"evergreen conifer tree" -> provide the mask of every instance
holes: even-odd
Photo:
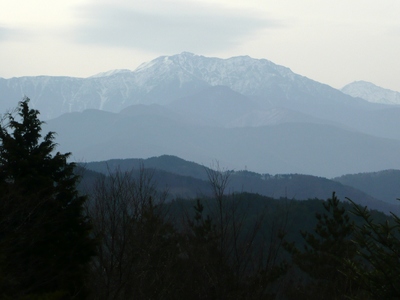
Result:
[[[335,194],[334,192],[332,197],[322,204],[327,213],[322,214],[316,213],[317,222],[314,233],[305,232],[301,232],[305,242],[304,251],[299,250],[294,244],[286,243],[285,248],[291,253],[294,264],[308,276],[303,276],[304,282],[298,286],[294,291],[290,291],[295,299],[307,299],[318,297],[325,299],[347,299],[348,296],[353,297],[358,294],[359,288],[356,283],[345,275],[348,271],[348,262],[351,261],[356,265],[357,246],[352,240],[355,225]]]
[[[358,254],[362,257],[367,267],[361,268],[351,260],[349,263],[351,269],[350,278],[359,283],[361,287],[365,290],[371,299],[399,299],[400,297],[400,218],[393,212],[386,222],[380,222],[373,219],[373,217],[367,207],[362,208],[353,202],[353,213],[364,220],[364,224],[356,227],[354,240],[358,247]]]
[[[18,106],[15,113],[7,113],[0,124],[0,297],[15,299],[34,299],[42,297],[49,299],[84,298],[84,279],[86,267],[94,251],[94,242],[89,235],[91,227],[88,218],[83,215],[82,210],[86,197],[78,194],[76,187],[78,178],[74,173],[74,164],[66,162],[70,154],[55,153],[54,132],[49,132],[42,138],[41,129],[43,122],[38,119],[39,111],[29,108],[29,99],[25,98]]]

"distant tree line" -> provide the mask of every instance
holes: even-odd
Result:
[[[7,113],[2,119],[0,133],[0,299],[313,299],[399,299],[400,253],[399,234],[400,220],[396,215],[388,216],[352,204],[341,202],[334,193],[327,201],[291,201],[287,199],[276,200],[251,193],[230,193],[226,190],[230,174],[218,168],[208,170],[208,179],[213,196],[200,196],[196,199],[177,199],[167,203],[167,191],[160,191],[155,184],[152,171],[141,166],[138,177],[133,171],[109,170],[109,175],[100,175],[87,189],[87,196],[81,195],[76,189],[79,178],[74,171],[75,165],[67,161],[69,156],[55,151],[54,133],[41,134],[41,122],[38,118],[39,112],[29,108],[29,99],[24,99],[14,112]],[[316,214],[311,223],[303,221],[310,212]],[[300,234],[296,237],[290,227],[295,223]]]

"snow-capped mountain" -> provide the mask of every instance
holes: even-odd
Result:
[[[275,64],[265,59],[254,59],[247,56],[235,57],[227,59],[211,58],[185,52],[177,55],[160,57],[143,64],[133,71],[125,70],[116,70],[102,73],[86,78],[56,77],[46,76],[0,79],[0,110],[3,111],[15,105],[25,95],[30,98],[34,107],[40,110],[42,115],[46,119],[53,118],[67,112],[82,111],[89,108],[117,112],[124,108],[134,104],[168,104],[178,99],[201,91],[212,86],[225,86],[236,92],[248,97],[256,98],[263,105],[277,105],[292,109],[295,104],[299,109],[304,108],[305,101],[309,104],[317,102],[354,102],[355,100],[330,87],[294,73],[289,69]]]
[[[209,58],[185,52],[178,55],[160,57],[150,62],[141,65],[134,71],[146,78],[159,78],[164,81],[169,78],[171,74],[177,74],[176,78],[181,86],[189,81],[199,80],[204,82],[211,86],[226,86],[239,93],[246,95],[260,95],[269,81],[271,85],[288,80],[293,81],[297,76],[300,80],[301,76],[295,74],[287,68],[276,65],[269,61],[264,59],[253,59],[247,56],[234,57],[229,59]]]
[[[294,73],[288,68],[277,65],[265,59],[256,59],[246,56],[242,56],[225,59],[202,56],[184,52],[176,55],[159,57],[141,65],[135,70],[115,70],[98,74],[87,78],[56,77],[46,76],[0,79],[0,111],[5,111],[16,106],[17,102],[25,95],[29,97],[33,106],[41,112],[41,118],[47,120],[71,112],[80,112],[86,109],[97,109],[116,113],[132,105],[145,104],[154,104],[166,106],[170,111],[199,125],[230,127],[253,127],[297,121],[324,124],[331,124],[382,137],[400,138],[400,133],[397,129],[397,113],[385,106],[379,106],[359,98],[355,98],[329,86]]]
[[[345,86],[341,90],[342,92],[349,95],[353,97],[358,97],[366,100],[373,103],[377,103],[395,105],[400,105],[400,92],[395,91],[377,86],[372,83],[364,81],[356,81]]]
[[[255,97],[265,102],[278,103],[285,106],[285,102],[302,102],[306,97],[308,102],[317,101],[331,101],[352,102],[357,101],[345,96],[339,91],[328,86],[294,73],[288,68],[277,65],[265,59],[254,59],[248,56],[242,56],[225,59],[205,57],[186,52],[177,55],[160,57],[148,63],[144,63],[135,70],[136,83],[144,89],[153,97],[163,97],[156,92],[162,87],[168,85],[169,88],[182,90],[175,96],[184,96],[182,92],[186,85],[196,86],[200,88],[190,90],[190,94],[197,92],[207,86],[225,86],[248,97]]]

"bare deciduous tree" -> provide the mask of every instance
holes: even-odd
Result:
[[[137,177],[133,171],[123,172],[118,169],[113,172],[109,171],[108,176],[103,176],[95,183],[87,208],[89,216],[93,219],[94,234],[100,242],[98,249],[98,257],[92,262],[92,274],[91,287],[96,299],[124,299],[131,298],[133,294],[139,295],[147,287],[154,285],[153,278],[147,274],[156,275],[158,270],[152,270],[152,264],[156,259],[153,255],[159,255],[163,237],[168,232],[168,227],[164,222],[162,212],[162,205],[165,199],[165,193],[158,193],[152,179],[153,173],[142,166]]]
[[[214,224],[215,235],[219,251],[219,263],[222,270],[227,266],[231,268],[234,275],[240,283],[248,282],[253,294],[259,293],[260,296],[264,295],[268,285],[284,273],[284,265],[280,264],[282,248],[282,239],[285,234],[289,211],[287,207],[278,213],[269,214],[267,208],[262,209],[255,215],[250,216],[251,204],[243,193],[236,194],[228,191],[231,172],[220,168],[217,161],[212,168],[206,168],[208,179],[212,193],[212,199],[208,205],[211,220]]]

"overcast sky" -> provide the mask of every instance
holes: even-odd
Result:
[[[260,0],[48,0],[0,0],[0,77],[6,78],[30,75],[59,75],[85,77],[113,69],[134,69],[142,63],[163,55],[172,55],[187,51],[200,55],[225,58],[242,55],[248,55],[254,58],[265,58],[277,64],[288,67],[294,72],[337,88],[356,80],[366,80],[386,88],[400,91],[400,0],[334,0],[282,0],[278,1]]]

